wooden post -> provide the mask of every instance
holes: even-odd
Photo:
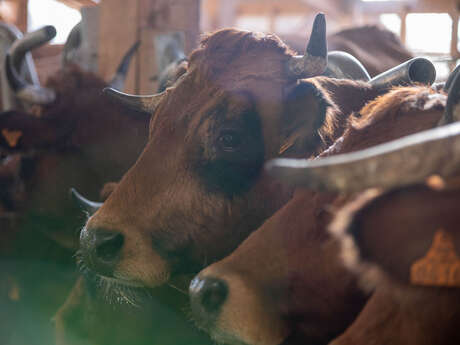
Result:
[[[23,32],[27,32],[27,20],[28,0],[3,0],[0,4],[0,19],[8,23],[10,23],[16,26]]]
[[[21,0],[17,1],[17,6],[16,25],[21,31],[25,32],[29,31],[27,30],[28,18],[28,0]]]
[[[142,42],[140,53],[139,86],[140,93],[148,93],[156,90],[158,86],[157,78],[160,71],[157,70],[155,39],[156,35],[174,32],[183,32],[185,37],[185,52],[187,54],[197,46],[199,38],[200,8],[200,0],[140,0],[140,35]]]
[[[276,21],[278,16],[279,10],[278,8],[274,7],[270,10],[269,17],[269,28],[268,32],[272,32],[272,33],[276,31]]]
[[[456,59],[460,57],[459,55],[458,44],[458,29],[459,15],[458,11],[456,11],[450,14],[450,15],[452,19],[452,25],[451,42],[450,53],[451,57],[456,58]]]
[[[404,46],[405,44],[406,46],[407,34],[407,20],[408,10],[409,9],[405,8],[404,9],[400,15],[401,21],[400,39]]]
[[[100,5],[99,42],[99,58],[98,65],[99,73],[105,80],[109,81],[114,74],[119,63],[123,55],[131,45],[139,39],[138,30],[138,1],[129,1],[129,6],[126,0],[103,0]],[[136,78],[136,71],[138,68],[138,57],[132,61],[125,86],[125,92],[135,93],[139,91]]]
[[[155,56],[155,35],[179,31],[184,33],[185,39],[185,50],[187,54],[197,45],[199,34],[200,0],[133,0],[128,2],[124,0],[105,0],[100,3],[101,8],[99,62],[99,71],[106,80],[112,75],[121,57],[134,42],[141,39],[141,46],[128,76],[126,92],[151,93],[156,91],[157,83],[155,78],[158,74]]]
[[[215,31],[219,26],[218,13],[219,1],[217,0],[201,0],[201,28],[204,32]]]

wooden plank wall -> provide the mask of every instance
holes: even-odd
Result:
[[[132,44],[140,39],[141,46],[131,68],[128,77],[126,92],[142,94],[154,92],[157,88],[154,38],[156,34],[174,31],[183,31],[185,35],[187,53],[195,47],[199,37],[199,26],[200,0],[134,0],[130,1],[122,0],[101,0],[99,60],[99,73],[107,80],[112,76],[121,57]]]

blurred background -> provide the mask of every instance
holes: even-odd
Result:
[[[56,62],[72,28],[82,20],[91,39],[86,38],[84,42],[91,42],[91,69],[106,78],[112,73],[123,51],[136,40],[141,39],[142,45],[128,79],[127,91],[146,92],[157,88],[158,53],[155,49],[155,35],[179,31],[183,34],[186,53],[192,50],[198,42],[200,33],[212,31],[224,27],[236,27],[249,30],[276,33],[296,50],[302,50],[315,13],[321,11],[327,14],[329,34],[352,27],[378,24],[393,32],[414,55],[430,56],[435,61],[440,80],[454,67],[459,56],[458,28],[459,16],[459,3],[455,0],[269,0],[75,0],[0,0],[0,19],[14,24],[24,32],[33,30],[46,25],[55,25],[58,34],[51,44],[37,50],[34,55],[41,80],[54,73],[59,66]]]

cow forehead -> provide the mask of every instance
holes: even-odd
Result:
[[[272,113],[279,109],[282,99],[284,88],[288,83],[284,80],[267,80],[254,77],[241,78],[237,80],[228,80],[228,83],[208,82],[200,84],[190,75],[174,88],[167,91],[165,98],[152,118],[150,125],[150,139],[162,132],[165,127],[174,128],[181,126],[187,127],[187,132],[193,131],[205,121],[221,120],[235,118],[250,108],[256,108],[259,113]]]
[[[152,118],[150,126],[150,138],[160,128],[187,125],[192,119],[200,118],[209,113],[211,107],[220,108],[222,100],[231,99],[238,99],[238,95],[247,94],[257,104],[271,104],[281,100],[283,89],[289,83],[295,80],[289,80],[286,71],[286,63],[293,54],[277,37],[230,29],[219,31],[203,40],[199,49],[192,53],[187,73],[181,79],[174,88],[169,89],[165,98]],[[272,112],[269,107],[265,107],[265,111]],[[226,116],[234,112],[227,111]]]

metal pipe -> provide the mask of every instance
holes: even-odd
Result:
[[[376,76],[369,81],[370,84],[377,88],[388,88],[392,86],[405,85],[411,85],[417,83],[432,85],[436,78],[436,71],[432,62],[425,58],[414,58]]]
[[[56,96],[53,90],[42,87],[37,83],[29,83],[20,75],[18,71],[23,61],[25,54],[31,50],[51,40],[56,34],[56,29],[52,26],[46,26],[36,31],[27,34],[22,38],[14,42],[6,56],[4,64],[4,72],[9,83],[9,87],[14,91],[17,98],[30,104],[48,104],[54,101]]]
[[[49,25],[30,33],[25,34],[21,39],[15,41],[11,47],[9,53],[11,57],[11,61],[17,72],[19,70],[25,54],[35,48],[43,44],[48,42],[56,36],[56,29],[52,26]]]
[[[323,74],[326,76],[341,79],[347,79],[368,81],[371,79],[369,74],[366,69],[359,60],[352,55],[348,53],[341,51],[332,51],[328,53],[328,65],[325,73]]]

